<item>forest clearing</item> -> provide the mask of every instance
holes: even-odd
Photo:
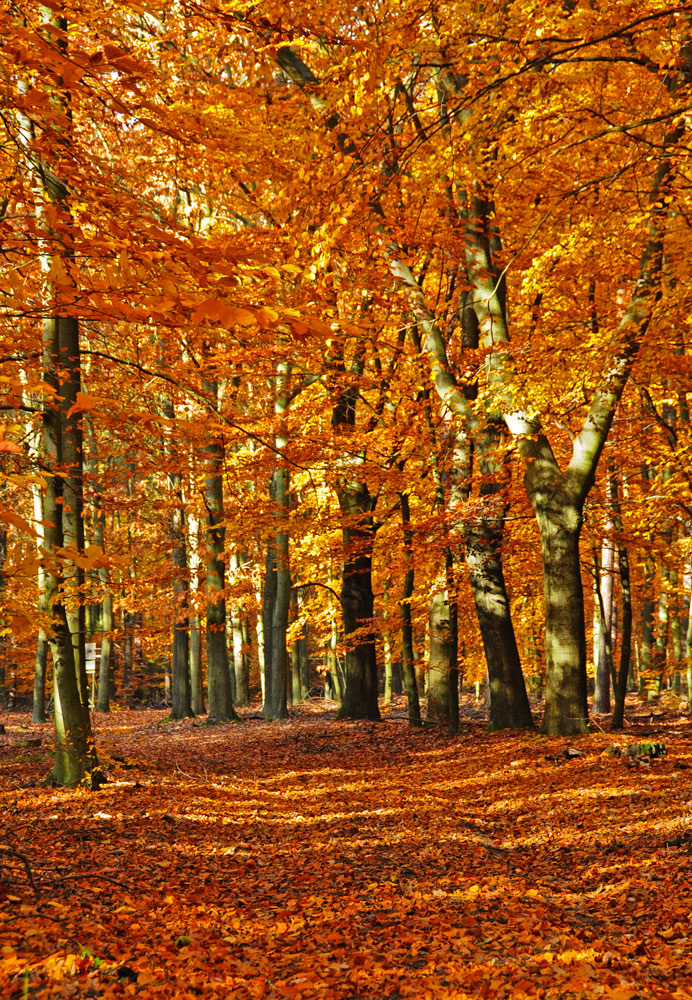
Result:
[[[97,735],[110,780],[98,792],[54,790],[40,785],[50,764],[51,730],[18,713],[1,716],[7,732],[0,739],[0,994],[4,997],[211,997],[258,1000],[299,997],[328,1000],[464,1000],[472,998],[606,998],[610,1000],[688,1000],[692,995],[691,913],[692,907],[692,728],[689,717],[628,701],[626,735],[595,731],[572,741],[525,733],[487,734],[482,722],[463,720],[460,735],[407,727],[405,706],[399,698],[383,722],[338,722],[322,702],[307,702],[279,726],[255,720],[212,727],[193,720],[172,721],[159,711],[120,711],[98,718]],[[649,760],[615,753],[634,741],[663,741],[667,755]]]

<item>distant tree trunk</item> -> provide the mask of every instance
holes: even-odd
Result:
[[[134,649],[136,614],[130,611],[123,611],[123,694],[127,705],[132,705],[132,686],[134,674]]]
[[[605,529],[607,533],[603,540],[600,571],[596,552],[595,557],[597,574],[595,583],[599,624],[599,640],[598,659],[596,667],[595,688],[593,704],[593,711],[597,714],[606,714],[610,712],[610,691],[612,670],[613,586],[614,550],[609,534],[612,529],[610,519]]]
[[[289,556],[289,536],[286,530],[279,530],[273,538],[273,561],[272,573],[274,578],[269,588],[272,594],[271,615],[266,617],[271,637],[270,644],[270,658],[266,657],[267,640],[265,631],[265,693],[264,714],[267,719],[283,719],[288,716],[287,703],[288,657],[286,635],[288,626],[291,586]],[[288,493],[289,475],[286,469],[274,470],[272,492],[276,506],[277,516],[286,520],[288,513]]]
[[[232,613],[233,659],[233,667],[235,679],[235,689],[236,693],[235,702],[237,706],[249,706],[249,677],[247,667],[247,658],[244,652],[244,646],[241,614],[238,609],[234,609]]]
[[[306,631],[304,625],[301,634],[291,645],[291,665],[292,699],[293,705],[298,704],[308,695],[303,683],[302,648]],[[294,588],[291,592],[290,605],[290,611],[291,619],[295,622],[299,617],[299,606],[298,593]]]
[[[622,614],[622,637],[620,653],[620,662],[614,696],[614,705],[611,726],[614,731],[624,727],[624,713],[630,667],[631,653],[632,618],[632,608],[629,563],[627,550],[625,546],[621,544],[618,553],[623,607]]]
[[[101,618],[102,634],[99,670],[97,700],[97,711],[105,713],[110,712],[110,697],[113,651],[112,631],[114,626],[113,605],[112,595],[109,590],[104,596],[102,606]],[[105,567],[98,571],[102,582],[108,583],[108,571]]]
[[[400,604],[402,621],[401,632],[401,660],[403,679],[408,705],[408,723],[412,726],[421,726],[421,713],[415,667],[415,657],[411,608],[411,599],[413,595],[415,582],[415,571],[413,541],[413,533],[411,529],[409,495],[401,491],[400,496],[404,551],[405,571]]]
[[[174,507],[171,513],[171,554],[173,566],[173,612],[174,622],[172,668],[172,707],[171,716],[174,720],[194,716],[191,703],[191,691],[189,653],[189,586],[186,538],[181,478],[177,472],[169,475],[172,487]]]
[[[639,668],[640,686],[650,681],[653,664],[655,605],[653,593],[656,574],[656,568],[655,563],[651,556],[647,556],[644,561],[643,578],[643,596],[641,610],[640,670]]]
[[[205,500],[207,511],[206,551],[207,555],[207,616],[206,643],[208,686],[208,721],[222,722],[237,718],[231,699],[231,687],[226,640],[226,610],[224,593],[225,579],[225,565],[223,559],[225,532],[223,521],[224,515],[222,474],[224,451],[223,439],[219,436],[211,438],[204,448],[206,470],[205,483]],[[218,396],[218,386],[215,380],[203,380],[204,392],[216,403]]]
[[[190,664],[191,707],[194,715],[201,715],[205,713],[203,678],[202,665],[202,647],[199,615],[195,612],[190,619],[190,646],[189,650]],[[188,518],[188,543],[190,578],[190,586],[196,594],[200,584],[199,529],[199,519],[191,513]]]
[[[49,646],[47,636],[44,630],[40,629],[38,635],[35,661],[32,718],[32,722],[46,722],[45,704],[46,700],[45,690],[46,686],[47,662]]]
[[[374,536],[371,510],[372,502],[367,486],[361,483],[341,486],[337,491],[341,508],[344,561],[341,594],[341,601],[346,648],[345,655],[345,691],[339,717],[353,719],[366,718],[379,720],[376,650],[373,628],[374,598],[372,588],[372,551]]]

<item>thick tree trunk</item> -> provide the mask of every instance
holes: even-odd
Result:
[[[466,560],[487,663],[490,695],[489,729],[533,728],[533,721],[512,623],[501,558],[502,524],[485,520],[475,526],[470,526],[465,530]]]
[[[429,665],[427,689],[427,708],[426,725],[436,725],[443,726],[452,732],[458,731],[458,671],[456,665],[457,641],[454,609],[450,607],[450,603],[446,577],[441,575],[435,585],[435,591],[429,603]]]
[[[540,530],[544,577],[546,674],[545,709],[542,729],[549,735],[575,735],[587,732],[588,722],[585,623],[579,547],[582,519],[581,510],[559,493],[551,498],[551,503],[538,502],[536,512]]]

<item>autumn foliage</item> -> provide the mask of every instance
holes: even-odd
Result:
[[[341,723],[306,708],[280,728],[253,721],[212,730],[191,721],[171,723],[155,712],[119,713],[100,723],[97,734],[111,779],[98,793],[54,791],[38,787],[50,738],[45,730],[13,715],[0,748],[3,827],[0,836],[0,986],[3,996],[317,998],[455,998],[478,997],[688,1000],[692,978],[689,949],[690,738],[688,720],[631,714],[627,739],[597,734],[574,743],[532,736],[488,735],[472,722],[454,740],[433,731],[410,731],[398,706],[383,723]],[[665,740],[667,756],[647,763],[616,754],[631,740]]]

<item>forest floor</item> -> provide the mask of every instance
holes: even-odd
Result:
[[[631,703],[626,732],[612,735],[596,727],[594,734],[570,741],[523,733],[487,734],[479,721],[466,720],[458,736],[407,728],[400,704],[380,724],[337,722],[323,704],[312,702],[298,708],[290,722],[269,725],[257,719],[208,728],[199,720],[169,723],[162,711],[121,711],[95,718],[98,746],[110,780],[98,791],[59,791],[41,785],[50,765],[51,728],[14,712],[0,717],[6,732],[0,736],[0,997],[317,998],[327,1000],[604,997],[608,1000],[687,1000],[692,997],[692,723],[688,717]],[[664,741],[668,756],[649,761],[614,755],[634,741]]]

